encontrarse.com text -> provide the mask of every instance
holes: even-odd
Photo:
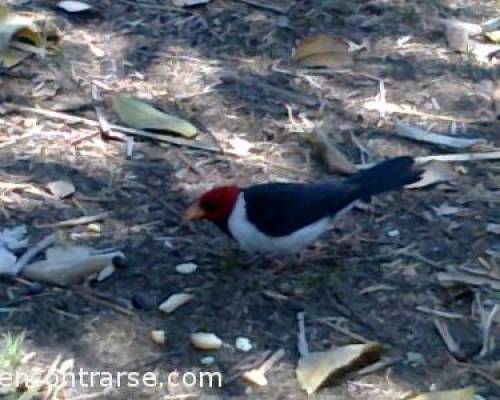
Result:
[[[20,372],[13,374],[0,371],[0,387],[5,386],[13,386],[17,387],[20,383],[35,384],[42,382],[59,386],[64,385],[68,387],[95,387],[104,388],[111,387],[115,388],[126,387],[132,388],[137,387],[161,387],[165,385],[169,387],[176,386],[181,386],[187,388],[218,388],[222,387],[222,374],[218,372],[209,372],[205,371],[191,372],[171,372],[165,375],[157,374],[153,372],[149,372],[141,373],[133,371],[114,372],[98,371],[87,371],[81,368],[77,371],[71,371],[63,373],[56,373],[47,377],[41,376],[35,376]]]

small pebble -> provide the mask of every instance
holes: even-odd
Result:
[[[392,238],[399,236],[400,233],[398,229],[393,229],[395,230],[391,230],[387,232],[387,235]]]
[[[211,365],[214,364],[215,360],[215,358],[211,356],[207,356],[200,359],[200,363],[205,366]]]
[[[249,352],[253,347],[253,346],[248,338],[244,337],[238,337],[236,340],[236,341],[235,345],[237,349],[243,352]]]
[[[196,271],[198,267],[196,264],[192,263],[184,263],[176,266],[176,271],[181,274],[191,274],[195,272]]]

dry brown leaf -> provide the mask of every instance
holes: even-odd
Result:
[[[468,387],[462,389],[446,391],[432,392],[422,394],[411,398],[410,400],[475,400],[475,387]]]
[[[443,182],[451,182],[456,179],[457,174],[456,173],[449,164],[437,161],[433,161],[423,166],[424,172],[421,179],[417,182],[410,185],[406,185],[405,188],[413,189],[422,188],[431,185]]]
[[[331,380],[352,371],[363,367],[379,360],[382,353],[382,346],[378,343],[371,343],[367,344],[356,344],[335,348],[329,351],[308,353],[299,360],[298,366],[296,371],[298,380],[302,388],[306,390],[308,394],[312,394]]]
[[[327,66],[335,67],[341,65],[349,65],[353,64],[353,59],[349,52],[349,44],[345,39],[324,34],[317,35],[307,38],[298,44],[295,52],[294,59],[295,61],[304,66],[314,67]]]

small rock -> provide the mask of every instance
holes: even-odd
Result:
[[[214,364],[215,360],[216,359],[212,356],[207,356],[200,359],[200,363],[205,366],[211,365]]]
[[[399,236],[400,233],[398,229],[394,229],[389,231],[388,230],[387,235],[392,238]]]
[[[195,272],[196,271],[198,267],[196,264],[192,263],[184,263],[176,266],[176,271],[181,274],[191,274]]]
[[[236,341],[235,345],[237,349],[243,352],[249,352],[253,347],[253,346],[248,338],[244,337],[238,337],[236,340]]]
[[[151,333],[151,338],[154,343],[161,345],[165,344],[166,337],[165,332],[164,330],[152,330]]]

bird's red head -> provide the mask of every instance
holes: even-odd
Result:
[[[213,189],[205,193],[196,201],[189,206],[185,212],[184,216],[184,220],[207,219],[216,222],[221,222],[226,220],[230,215],[237,200],[240,190],[237,186],[221,186]]]

